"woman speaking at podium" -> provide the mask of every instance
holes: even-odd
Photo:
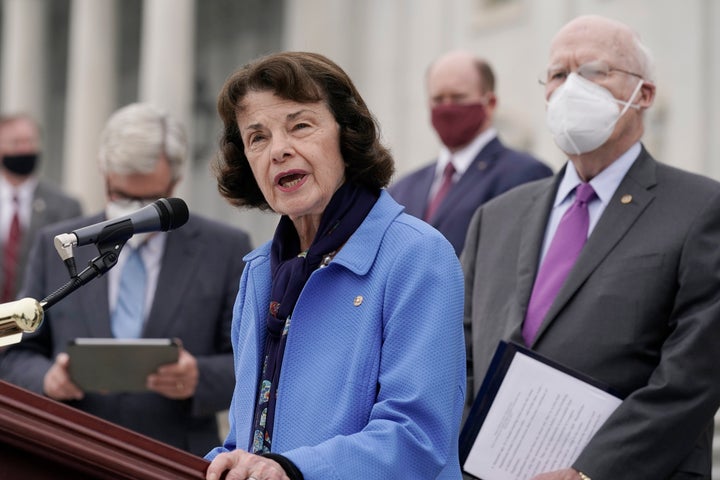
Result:
[[[207,479],[216,479],[228,469],[228,479],[274,480],[278,479],[461,478],[456,445],[465,392],[465,361],[462,322],[463,308],[463,278],[453,247],[434,228],[408,215],[384,190],[394,170],[391,154],[380,144],[378,126],[350,79],[336,64],[318,54],[287,52],[263,57],[239,69],[228,78],[219,96],[218,109],[225,125],[216,170],[220,191],[233,205],[274,211],[282,215],[272,240],[245,257],[246,263],[235,307],[232,328],[236,382],[230,413],[230,433],[222,446],[210,451]]]

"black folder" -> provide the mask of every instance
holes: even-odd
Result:
[[[466,462],[491,410],[510,368],[517,354],[521,354],[531,359],[549,367],[562,375],[566,375],[577,380],[579,384],[585,384],[602,392],[609,398],[621,399],[622,397],[619,393],[607,385],[592,378],[549,359],[523,346],[513,342],[500,341],[471,409],[460,435],[459,442],[460,463],[467,478],[481,479],[466,470]],[[481,455],[488,457],[493,454],[481,449]],[[496,478],[509,478],[508,473],[504,472]],[[557,392],[553,391],[550,393],[562,395],[562,391]],[[480,480],[494,480],[491,476]],[[499,409],[505,408],[505,404],[499,404]],[[528,382],[532,381],[532,378],[527,377]],[[526,376],[523,374],[523,382]],[[616,400],[608,400],[612,403]]]

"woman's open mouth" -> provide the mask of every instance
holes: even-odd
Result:
[[[296,189],[300,187],[304,182],[307,177],[307,173],[297,172],[296,172],[282,174],[277,177],[276,183],[282,190],[287,191],[291,191]]]

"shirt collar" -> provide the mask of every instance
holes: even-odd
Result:
[[[144,241],[143,248],[151,255],[159,255],[163,252],[167,236],[164,232],[157,232],[150,237],[145,243]]]
[[[10,184],[4,176],[0,175],[0,199],[3,204],[9,205],[12,200],[14,195],[18,196],[19,203],[22,205],[29,205],[31,204],[38,181],[36,177],[32,176],[17,186]]]
[[[607,205],[630,168],[639,155],[641,150],[641,144],[638,142],[632,146],[615,161],[593,178],[590,183],[595,191],[597,196],[602,203]],[[582,182],[575,168],[573,163],[568,161],[564,175],[559,186],[553,207],[556,207],[566,201],[570,201],[570,193]]]
[[[461,176],[466,171],[482,149],[493,139],[497,136],[497,132],[494,127],[490,127],[475,137],[475,139],[465,147],[453,153],[447,147],[443,145],[440,150],[436,167],[436,176],[441,175],[445,168],[451,159],[456,171],[456,175]]]
[[[147,267],[154,264],[159,264],[163,255],[167,238],[167,232],[157,232],[152,235],[137,248],[140,248],[139,252],[146,266]],[[121,254],[121,259],[118,263],[118,267],[114,270],[122,270],[121,265],[125,263],[130,252],[136,248],[128,244],[123,248],[127,251],[125,255]]]

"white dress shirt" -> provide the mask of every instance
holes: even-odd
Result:
[[[30,224],[32,213],[32,208],[34,193],[38,183],[36,178],[32,177],[16,187],[9,183],[4,177],[0,176],[0,234],[3,244],[7,241],[14,211],[13,200],[14,196],[18,197],[19,216],[20,224],[22,231],[26,231]]]
[[[467,170],[482,149],[493,139],[497,136],[497,132],[495,128],[491,127],[480,134],[470,143],[465,147],[453,153],[447,147],[443,145],[439,153],[436,165],[434,181],[431,186],[428,198],[428,204],[434,197],[441,185],[445,168],[451,160],[455,169],[455,173],[453,177],[453,182],[457,182]]]

